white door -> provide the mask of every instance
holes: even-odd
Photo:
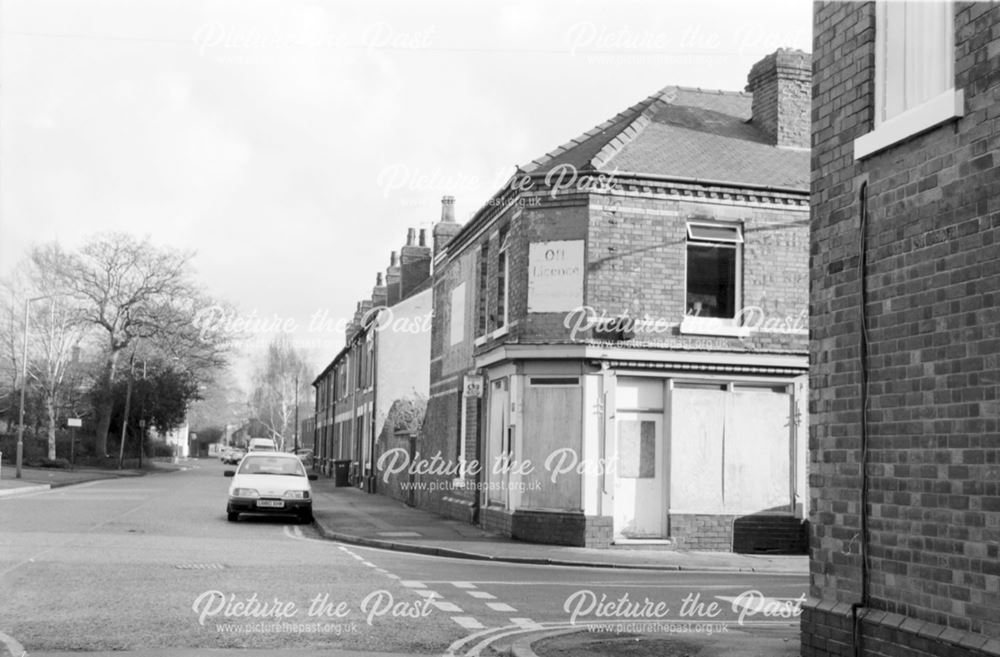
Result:
[[[488,400],[487,447],[486,461],[482,466],[489,484],[487,488],[487,499],[488,503],[506,505],[506,492],[509,481],[509,469],[505,464],[510,457],[509,453],[513,446],[509,444],[509,400],[508,379],[502,378],[491,382]]]
[[[662,435],[662,413],[619,412],[617,419],[617,438],[615,468],[614,507],[614,525],[616,537],[631,538],[664,538],[666,534],[666,505],[665,482],[666,468]]]

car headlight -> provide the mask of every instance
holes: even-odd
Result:
[[[258,491],[254,489],[246,488],[234,488],[231,493],[233,497],[256,498],[260,497]]]
[[[309,499],[309,492],[302,490],[290,490],[285,492],[284,497],[291,499]]]

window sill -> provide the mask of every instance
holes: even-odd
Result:
[[[949,89],[943,93],[882,123],[870,132],[854,140],[854,160],[860,160],[875,154],[908,139],[954,119],[964,116],[964,90]]]
[[[685,316],[680,325],[679,330],[681,334],[706,335],[728,337],[747,337],[750,333],[749,328],[736,326],[733,319],[712,318]]]
[[[492,340],[503,336],[509,333],[509,325],[506,325],[496,330],[489,336]]]
[[[476,338],[474,342],[474,346],[481,346],[487,343],[490,338],[490,335],[483,335],[477,338]]]

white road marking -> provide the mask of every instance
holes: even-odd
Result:
[[[401,579],[400,576],[391,573],[387,573],[387,577],[398,580]]]
[[[365,560],[362,560],[362,564],[369,567],[375,568],[375,564]]]
[[[464,589],[473,589],[477,587],[470,582],[451,582],[451,584],[457,588]]]
[[[543,626],[529,618],[512,617],[510,620],[513,623],[521,627],[528,628],[537,629]]]
[[[463,613],[462,609],[453,603],[442,600],[436,601],[432,599],[432,604],[440,610],[445,612],[452,613]]]
[[[464,628],[472,630],[481,629],[485,627],[473,617],[459,616],[452,616],[451,619]]]
[[[437,592],[427,589],[418,589],[413,592],[423,597],[432,599],[441,597]]]
[[[496,599],[496,596],[484,591],[472,590],[467,590],[466,593],[475,598],[480,599]]]
[[[495,611],[502,612],[516,612],[517,609],[505,603],[501,602],[487,602],[486,605]]]
[[[426,584],[419,581],[409,580],[401,580],[400,583],[402,586],[410,588],[427,588]]]

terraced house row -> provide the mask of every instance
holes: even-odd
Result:
[[[317,378],[316,445],[321,468],[347,483],[523,540],[585,546],[653,542],[721,550],[804,550],[807,498],[809,221],[811,56],[800,51],[778,50],[753,66],[744,92],[665,87],[570,142],[524,166],[462,225],[455,222],[454,199],[446,197],[431,235],[413,233],[377,279],[370,297],[360,301],[344,347]],[[426,331],[404,330],[423,320]]]

